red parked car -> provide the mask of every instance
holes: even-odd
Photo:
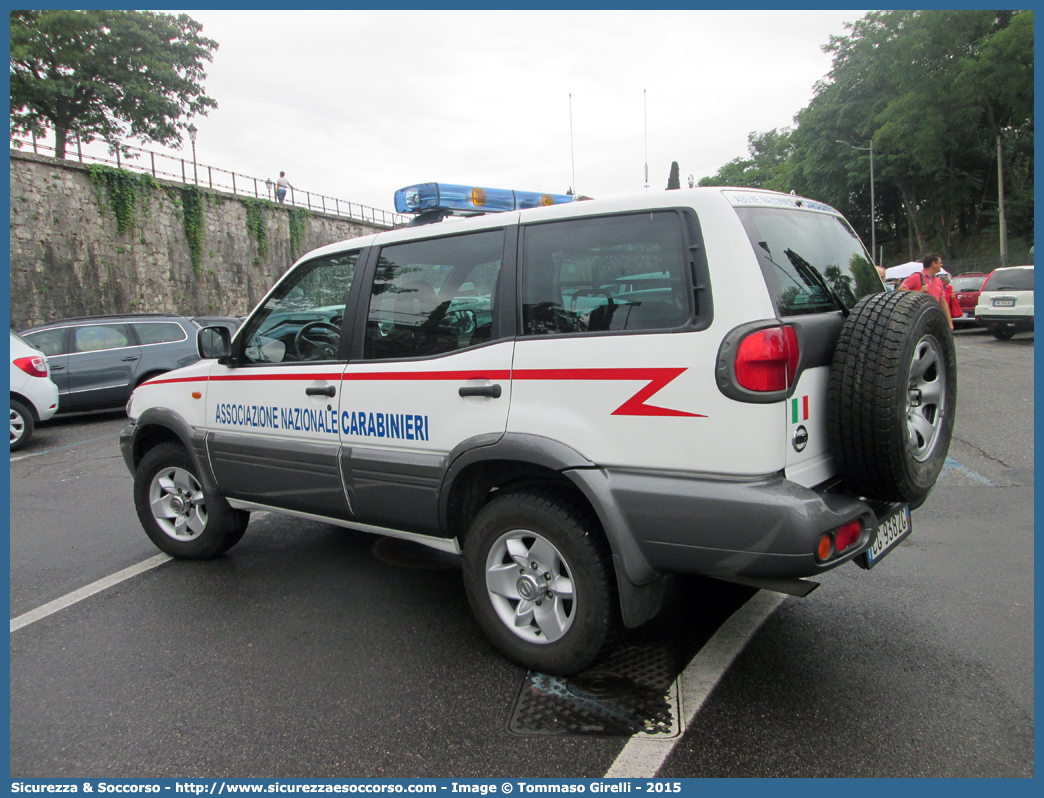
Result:
[[[954,319],[955,324],[959,323],[966,324],[975,324],[975,309],[980,292],[985,281],[989,275],[985,273],[967,273],[952,277],[951,282],[954,296],[956,296],[963,312],[962,319]]]

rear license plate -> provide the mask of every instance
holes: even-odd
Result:
[[[993,307],[1014,307],[1016,302],[1015,299],[993,299]]]
[[[903,505],[892,515],[886,518],[879,523],[875,540],[869,549],[857,559],[857,564],[866,569],[872,568],[912,532],[912,522],[908,505]]]

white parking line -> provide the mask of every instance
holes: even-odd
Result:
[[[661,767],[711,692],[757,630],[787,597],[782,594],[760,590],[724,623],[693,658],[679,677],[681,713],[679,735],[671,739],[658,739],[654,737],[635,737],[629,741],[607,772],[604,778],[654,778]]]
[[[10,621],[11,633],[28,625],[51,615],[78,602],[124,581],[154,568],[172,559],[169,555],[163,553],[124,569],[17,617]]]
[[[76,443],[28,453],[10,457],[10,462],[12,463],[29,458],[65,449],[103,440],[112,440],[114,436],[109,435],[101,437],[82,441]]]

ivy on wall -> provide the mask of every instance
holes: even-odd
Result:
[[[260,260],[267,260],[269,253],[266,209],[272,207],[272,203],[266,200],[247,198],[241,201],[246,209],[246,226],[248,231],[254,238],[257,244]]]
[[[301,208],[292,208],[289,213],[289,230],[290,238],[291,258],[295,259],[301,251],[303,241],[308,222],[309,216],[307,209]]]
[[[116,218],[118,234],[124,234],[132,228],[136,219],[139,201],[147,211],[150,207],[150,194],[159,186],[148,173],[135,173],[98,164],[91,164],[88,170],[100,204],[104,204],[102,193],[103,188]]]
[[[204,203],[209,203],[210,195],[193,185],[185,185],[180,189],[183,223],[190,252],[193,269],[197,276],[202,274],[202,260],[204,245]]]

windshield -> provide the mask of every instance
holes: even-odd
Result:
[[[1033,278],[1033,269],[1019,268],[1001,268],[993,272],[983,290],[988,291],[1034,290]]]
[[[786,208],[743,207],[735,210],[742,222],[756,254],[777,313],[780,317],[833,311],[838,309],[838,302],[851,309],[863,296],[884,291],[883,283],[856,234],[844,220],[834,215]]]

